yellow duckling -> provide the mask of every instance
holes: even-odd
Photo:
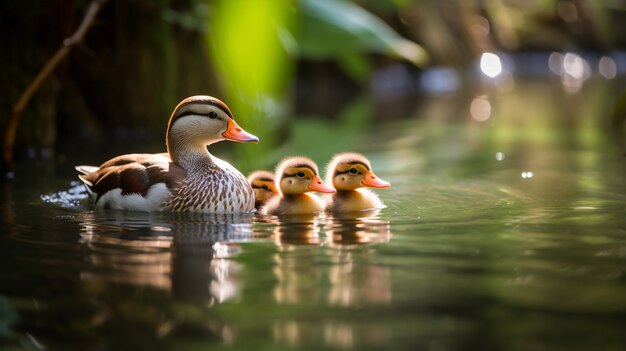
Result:
[[[292,214],[311,214],[324,210],[325,206],[323,201],[313,194],[307,194],[311,191],[316,191],[326,193],[335,193],[334,189],[323,182],[318,174],[318,169],[316,165],[311,159],[304,157],[289,157],[280,162],[275,173],[275,182],[276,186],[279,190],[279,195],[269,200],[259,211],[263,214],[277,215]]]
[[[360,211],[385,207],[377,195],[364,187],[381,188],[387,188],[391,184],[379,178],[372,172],[370,161],[363,155],[355,153],[341,153],[334,156],[331,160],[328,165],[326,174],[328,183],[333,185],[337,191],[333,196],[327,199],[327,205],[326,209],[335,213]]]
[[[254,192],[255,196],[255,208],[258,209],[261,207],[274,196],[278,195],[274,182],[274,174],[268,171],[262,170],[252,172],[248,177],[248,180]]]

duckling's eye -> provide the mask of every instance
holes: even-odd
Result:
[[[211,111],[208,113],[208,117],[212,119],[216,119],[217,117],[217,113],[215,111]]]
[[[262,184],[262,189],[267,191],[268,189],[269,191],[269,186],[265,184],[263,186]]]
[[[350,174],[354,175],[358,173],[358,170],[357,169],[353,167],[354,168],[350,168],[349,171]]]
[[[302,178],[305,176],[305,172],[301,171],[300,170],[297,174],[297,177]]]

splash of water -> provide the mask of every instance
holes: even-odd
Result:
[[[89,195],[84,186],[81,182],[75,181],[71,181],[69,189],[56,192],[49,194],[44,194],[40,196],[41,200],[47,203],[59,206],[63,208],[75,208],[80,207],[80,201],[87,199]]]

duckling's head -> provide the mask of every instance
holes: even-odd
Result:
[[[255,207],[259,207],[265,203],[274,196],[278,194],[278,192],[274,183],[274,174],[268,171],[260,170],[251,173],[248,177],[248,180],[255,194]]]
[[[327,182],[332,185],[338,190],[348,191],[363,187],[386,188],[390,186],[390,183],[378,178],[371,169],[370,161],[363,155],[356,153],[341,153],[334,156],[329,163],[327,167]]]
[[[169,121],[166,138],[168,149],[182,145],[187,147],[198,146],[203,148],[208,144],[214,143],[223,140],[228,140],[247,143],[252,142],[256,143],[260,140],[255,136],[245,131],[234,121],[233,114],[225,103],[218,99],[210,96],[199,95],[189,97],[183,100],[177,105],[172,114]]]
[[[335,189],[324,183],[319,176],[317,165],[311,159],[304,157],[290,157],[281,161],[278,165],[276,171],[276,186],[282,195],[296,195],[305,193],[311,191],[316,191],[326,193],[335,193]]]

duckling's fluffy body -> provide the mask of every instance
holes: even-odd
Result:
[[[280,162],[277,167],[275,174],[275,185],[279,192],[279,195],[269,200],[259,211],[263,214],[277,215],[296,214],[310,214],[325,210],[325,206],[324,202],[314,194],[309,194],[310,191],[316,191],[328,193],[333,193],[334,189],[323,183],[318,174],[318,169],[315,163],[307,157],[289,157]]]
[[[326,173],[327,183],[332,184],[337,191],[335,194],[326,198],[326,210],[337,213],[342,212],[354,212],[380,208],[384,207],[384,205],[377,195],[364,187],[385,188],[390,186],[389,182],[384,181],[376,176],[372,171],[370,161],[363,155],[356,153],[341,153],[334,156],[328,164]]]
[[[379,198],[378,195],[368,189],[362,188],[348,191],[337,190],[337,193],[331,196],[326,197],[326,203],[325,201],[326,210],[333,212],[355,212],[373,209],[379,209],[385,207],[383,203]]]
[[[262,208],[260,212],[266,214],[275,215],[298,214],[310,214],[323,211],[325,207],[324,203],[317,195],[305,193],[306,194],[292,195],[288,195],[278,196],[271,199]]]

